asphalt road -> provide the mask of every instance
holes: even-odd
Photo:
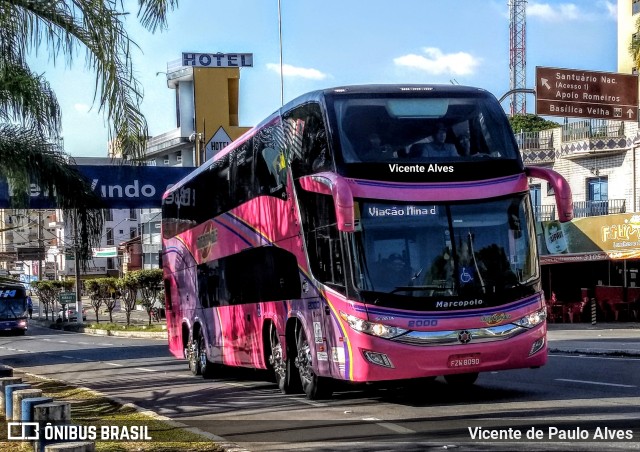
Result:
[[[282,395],[264,372],[224,369],[214,381],[191,376],[185,363],[170,356],[164,341],[92,336],[33,327],[25,337],[0,337],[0,362],[28,372],[88,387],[222,437],[251,451],[276,450],[352,451],[379,450],[514,450],[627,450],[640,448],[640,359],[632,356],[588,356],[572,353],[553,353],[544,368],[482,374],[473,388],[466,390],[455,389],[439,379],[433,383],[411,388],[344,387],[328,401],[310,401],[300,395]],[[623,436],[624,441],[610,440],[611,434]]]

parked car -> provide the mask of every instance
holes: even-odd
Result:
[[[59,310],[56,322],[60,323],[64,321],[75,322],[77,321],[77,311],[75,306],[68,306],[65,308]],[[83,321],[86,321],[86,310],[84,307],[82,310],[82,317]]]

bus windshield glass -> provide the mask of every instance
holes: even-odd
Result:
[[[26,306],[25,298],[10,298],[0,297],[0,320],[9,320],[25,318],[25,314]]]
[[[334,98],[328,116],[334,115],[335,128],[338,132],[341,149],[335,151],[345,164],[364,162],[395,162],[399,160],[418,161],[426,159],[468,159],[481,158],[514,160],[520,157],[508,122],[500,105],[494,97],[483,91],[472,91],[440,93],[435,87],[432,91],[405,92],[392,95],[388,93],[364,96],[355,94]]]
[[[535,249],[535,233],[528,196],[516,196],[483,202],[422,204],[397,202],[389,203],[361,199],[357,203],[359,215],[351,242],[354,270],[354,285],[358,290],[415,297],[444,296],[467,296],[500,293],[510,288],[523,286],[538,279],[538,265]]]

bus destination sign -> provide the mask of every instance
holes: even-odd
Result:
[[[634,121],[638,120],[638,76],[629,74],[613,73],[542,67],[536,67],[536,115],[571,117],[596,118],[617,120]]]

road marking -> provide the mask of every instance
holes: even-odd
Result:
[[[104,364],[114,366],[122,367],[124,366],[123,364],[108,362],[104,362]]]
[[[373,417],[368,418],[363,418],[364,422],[365,421],[375,422],[377,425],[395,432],[403,434],[411,434],[416,433],[415,431],[401,426],[399,425],[387,422],[378,422],[380,419]]]
[[[595,385],[610,386],[615,387],[634,388],[638,386],[633,385],[617,384],[601,382],[587,381],[580,380],[566,379],[556,379],[556,381],[561,381],[565,382],[578,383]]]
[[[147,372],[157,372],[157,370],[153,369],[139,368],[135,368],[133,369]]]
[[[326,407],[327,405],[328,404],[313,401],[305,398],[296,397],[296,401],[297,399],[298,401],[315,407]]]

